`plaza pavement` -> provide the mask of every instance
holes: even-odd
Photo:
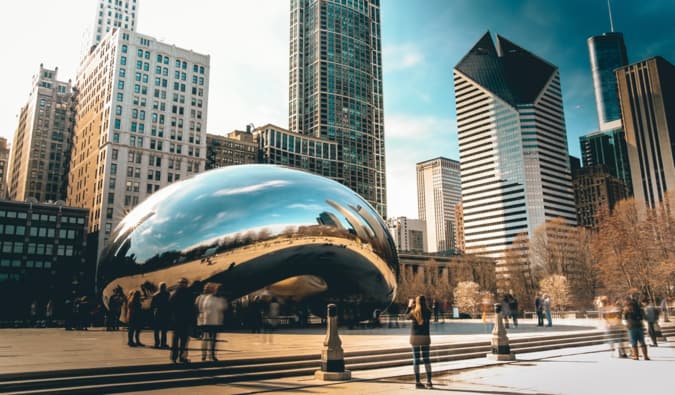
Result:
[[[563,349],[518,355],[515,362],[495,362],[480,358],[433,364],[435,390],[416,390],[413,385],[412,366],[353,372],[353,380],[346,382],[322,382],[308,376],[151,391],[145,394],[172,394],[176,393],[215,394],[271,393],[308,394],[395,394],[422,391],[426,393],[481,394],[632,394],[637,393],[666,394],[675,393],[675,340],[673,344],[662,342],[657,348],[649,347],[651,361],[635,361],[611,357],[605,345]],[[0,369],[1,373],[128,365],[163,364],[168,363],[168,351],[148,347],[132,348],[126,346],[126,332],[106,332],[99,329],[86,331],[65,331],[61,329],[2,329],[0,333]],[[222,333],[218,345],[219,360],[287,355],[319,354],[325,335],[322,329],[280,330],[271,335],[240,333]],[[341,329],[340,334],[345,352],[373,349],[404,347],[408,345],[408,328],[353,330]],[[432,343],[459,343],[490,340],[490,328],[477,320],[456,320],[432,325]],[[510,339],[590,331],[596,328],[597,320],[556,320],[551,328],[537,327],[532,320],[522,320],[519,329],[510,328],[508,335]],[[152,343],[152,334],[146,330],[140,339],[147,345]],[[196,359],[199,354],[195,349],[191,356]],[[191,347],[198,347],[198,342],[193,342]]]

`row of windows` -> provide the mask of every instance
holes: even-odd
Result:
[[[26,268],[41,268],[50,269],[52,266],[52,262],[48,261],[28,260],[24,263]],[[6,259],[0,259],[0,267],[22,267],[22,261],[17,259],[12,260]],[[0,281],[11,277],[6,273],[0,273]]]
[[[27,247],[25,253],[29,254],[48,255],[54,255],[55,251],[57,256],[73,256],[74,252],[74,246],[70,245],[58,244],[55,249],[53,244],[37,243],[27,243],[16,241],[15,242],[9,241],[2,242],[2,247],[1,251],[5,254],[11,253],[16,254],[23,254],[25,244]]]
[[[0,234],[22,236],[26,235],[26,227],[22,225],[4,224],[0,224]],[[43,227],[29,227],[29,235],[32,237],[46,237],[53,238],[56,234],[56,229]],[[60,239],[75,239],[76,233],[75,229],[59,229],[58,235]]]
[[[0,210],[0,218],[8,218],[27,219],[27,212],[18,212],[14,211]],[[32,221],[57,222],[57,215],[38,214],[34,213],[30,216]],[[84,224],[84,217],[62,216],[61,219],[61,223],[80,224]]]

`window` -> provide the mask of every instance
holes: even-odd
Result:
[[[115,114],[118,115],[122,115],[122,107],[121,105],[117,105],[116,107]]]
[[[116,118],[114,121],[114,128],[116,129],[120,129],[121,127],[121,120]]]
[[[118,143],[119,143],[119,133],[113,133],[113,142]]]
[[[120,68],[119,75],[119,76],[123,78],[125,77],[126,71],[124,68]]]
[[[125,65],[127,64],[127,60],[125,56],[122,56],[120,59],[120,61],[121,65]]]
[[[118,102],[122,102],[124,97],[123,98],[123,93],[119,92],[117,94],[117,100]]]

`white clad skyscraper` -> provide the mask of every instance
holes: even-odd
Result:
[[[107,33],[115,28],[119,28],[131,31],[136,31],[138,11],[138,4],[139,0],[97,0],[96,15],[91,31],[88,31],[88,47],[90,48],[98,44]]]
[[[454,86],[456,99],[466,251],[488,255],[500,260],[517,235],[523,234],[531,237],[537,227],[554,218],[562,218],[569,224],[576,225],[576,212],[570,170],[559,73],[557,67],[498,35],[495,45],[488,31],[454,68]]]
[[[455,215],[455,206],[461,201],[460,168],[459,162],[442,157],[416,163],[417,175],[418,215],[420,220],[426,221],[426,252],[447,252],[456,248],[454,237]]]

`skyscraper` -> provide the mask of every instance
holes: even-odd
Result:
[[[341,146],[338,159],[339,166],[337,178],[372,204],[382,216],[386,216],[385,160],[380,21],[380,0],[291,0],[290,21],[289,125],[290,131],[337,143]]]
[[[22,201],[32,197],[39,201],[62,200],[66,199],[67,182],[74,118],[75,97],[70,81],[64,82],[57,79],[58,68],[48,69],[41,65],[38,71],[33,77],[32,88],[27,103],[21,108],[18,125],[14,135],[7,177],[9,199]]]
[[[628,64],[627,52],[622,33],[614,32],[610,32],[597,36],[593,36],[587,39],[589,52],[590,62],[595,94],[599,125],[600,130],[604,131],[621,126],[621,115],[618,98],[616,78],[613,71],[617,68]]]
[[[0,199],[5,199],[7,190],[6,177],[8,168],[9,154],[9,147],[5,138],[0,137]]]
[[[94,21],[92,29],[89,33],[88,44],[89,48],[96,46],[107,33],[113,29],[120,28],[135,32],[137,26],[138,6],[139,0],[98,0],[96,10],[96,17]]]
[[[582,162],[584,167],[602,166],[612,176],[622,181],[627,186],[628,196],[632,196],[632,185],[630,167],[626,144],[625,133],[622,125],[613,129],[596,131],[580,137]]]
[[[569,224],[576,224],[576,214],[569,163],[559,72],[557,67],[498,35],[496,47],[488,31],[456,66],[453,73],[458,125],[465,246],[467,253],[482,253],[500,260],[517,235],[524,234],[530,238],[537,227],[554,218],[562,218]]]
[[[623,125],[625,129],[627,148],[631,169],[634,196],[638,202],[643,202],[646,207],[655,207],[663,200],[665,192],[674,193],[675,187],[675,66],[661,57],[654,57],[621,68],[616,70]]]
[[[461,199],[460,165],[457,161],[441,157],[421,162],[416,164],[417,178],[418,212],[419,219],[426,222],[426,252],[447,252],[455,249],[454,229],[455,223],[455,206]]]
[[[206,129],[210,56],[159,42],[151,37],[114,27],[81,63],[77,76],[78,104],[68,188],[68,205],[89,208],[89,232],[99,232],[98,249],[99,253],[113,228],[135,206],[159,188],[205,170],[206,156]]]

